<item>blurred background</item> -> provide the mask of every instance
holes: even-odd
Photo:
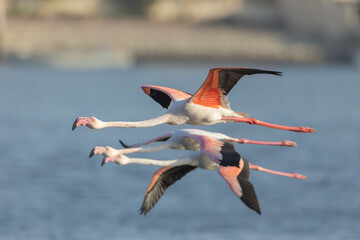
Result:
[[[135,0],[131,1],[109,0],[0,0],[0,149],[3,157],[0,163],[0,239],[228,239],[360,239],[360,182],[358,178],[360,166],[360,107],[360,0]],[[240,154],[254,164],[279,171],[298,172],[309,177],[304,181],[251,171],[251,180],[256,190],[262,211],[261,216],[248,209],[232,192],[215,171],[195,170],[168,189],[158,203],[146,217],[138,216],[144,193],[157,167],[133,165],[122,166],[111,164],[100,167],[101,157],[96,156],[89,160],[87,156],[94,146],[111,146],[119,149],[118,138],[129,144],[143,141],[180,128],[197,128],[255,140],[274,141],[288,139],[298,142],[298,148],[240,145],[235,146]],[[268,122],[292,126],[308,126],[317,130],[314,134],[296,133],[238,123],[208,126],[177,126],[163,125],[142,129],[111,129],[93,130],[83,127],[71,131],[73,121],[79,116],[95,116],[104,121],[118,120],[129,121],[149,119],[164,113],[164,109],[142,92],[139,86],[147,84],[165,86],[193,93],[200,87],[211,67],[248,67],[282,71],[283,77],[256,75],[243,77],[228,96],[233,110],[250,113],[250,116]],[[159,159],[172,159],[185,155],[184,151],[167,150],[153,153],[131,154],[135,156]]]
[[[155,0],[118,1],[114,0],[1,0],[1,52],[3,56],[16,59],[44,59],[71,66],[84,65],[121,65],[144,60],[187,60],[266,61],[308,63],[336,61],[359,63],[360,13],[359,0],[306,0],[301,2],[294,0]]]

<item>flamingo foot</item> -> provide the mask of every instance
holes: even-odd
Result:
[[[292,178],[303,179],[301,180],[307,179],[307,177],[301,174],[297,173],[291,173],[283,172],[267,169],[257,165],[250,164],[249,167],[254,170],[266,172],[272,174],[288,177]]]
[[[299,132],[310,133],[314,133],[316,132],[315,129],[307,127],[298,127],[300,128],[294,130],[292,131]]]
[[[296,147],[297,147],[297,143],[289,140],[285,140],[281,143],[283,143],[283,146]]]
[[[308,178],[304,175],[297,173],[293,173],[293,178],[301,179],[304,180]]]

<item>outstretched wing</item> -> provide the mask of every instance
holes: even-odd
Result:
[[[259,69],[243,68],[214,68],[210,69],[209,73],[205,81],[195,94],[193,96],[190,101],[197,104],[209,107],[218,108],[220,107],[229,108],[229,104],[226,98],[227,95],[235,85],[242,77],[246,75],[259,74],[271,74],[279,76],[283,74],[281,72],[264,70]]]
[[[212,161],[216,163],[221,164],[222,161],[226,161],[231,158],[225,157],[229,154],[227,153],[235,152],[236,154],[234,144],[230,142],[225,140],[221,140],[215,137],[194,134],[190,134],[186,137],[191,137],[197,141],[199,143],[200,147],[200,152],[208,156]],[[237,164],[239,163],[235,163],[233,164]]]
[[[150,211],[160,198],[168,187],[174,183],[179,180],[189,172],[195,169],[196,167],[188,165],[180,165],[182,166],[168,167],[164,167],[155,172],[153,176],[150,184],[146,192],[142,206],[140,210],[140,214],[146,215]]]
[[[231,189],[244,203],[246,205],[251,209],[255,211],[259,214],[261,214],[261,212],[257,197],[254,188],[252,184],[249,180],[249,165],[248,161],[240,157],[240,155],[236,152],[229,152],[226,157],[232,159],[227,161],[221,161],[220,166],[218,172],[221,176],[228,184]],[[238,162],[238,166],[234,166],[236,162]]]
[[[182,91],[170,88],[159,86],[145,85],[143,86],[142,87],[143,91],[148,95],[154,100],[159,103],[162,107],[167,109],[172,101],[175,102],[177,101],[186,99],[193,96],[189,94]]]
[[[151,144],[151,143],[155,142],[166,141],[173,135],[174,131],[173,131],[163,135],[162,135],[158,137],[152,139],[145,142],[137,143],[138,144],[129,145],[125,144],[122,140],[119,140],[120,144],[125,148],[133,148],[142,146]]]

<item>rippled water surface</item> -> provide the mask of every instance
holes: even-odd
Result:
[[[165,194],[147,216],[139,216],[138,212],[151,177],[157,167],[134,165],[121,166],[110,163],[100,168],[101,157],[96,156],[88,160],[89,151],[96,145],[120,147],[117,140],[121,139],[128,143],[138,142],[163,134],[174,129],[197,127],[187,125],[179,126],[162,125],[144,129],[122,129],[118,128],[94,130],[83,127],[71,131],[72,122],[79,116],[95,116],[103,120],[139,120],[151,118],[165,112],[161,107],[142,92],[140,86],[145,84],[162,85],[194,93],[205,79],[208,70],[213,64],[178,65],[140,65],[124,70],[63,70],[34,65],[0,65],[0,148],[2,157],[0,163],[0,239],[7,239],[238,239],[360,239],[360,183],[359,179],[360,159],[360,94],[360,70],[344,66],[323,66],[245,65],[251,67],[283,71],[284,77],[257,75],[245,77],[234,87],[229,96],[233,110],[251,113],[252,117],[274,123],[295,126],[310,126],[318,131],[314,134],[296,133],[238,123],[198,127],[210,131],[221,132],[234,137],[273,141],[287,139],[295,141],[299,144],[297,148],[245,145],[235,146],[241,155],[252,163],[276,170],[302,173],[308,176],[308,180],[303,181],[252,171],[251,180],[256,190],[262,211],[260,216],[246,207],[232,192],[215,171],[195,170],[167,190]],[[132,155],[162,159],[172,159],[187,153],[181,151],[167,150],[162,152],[145,153]]]

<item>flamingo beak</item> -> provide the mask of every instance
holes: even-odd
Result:
[[[97,120],[93,117],[78,117],[75,121],[72,127],[72,130],[75,130],[77,127],[82,126],[87,126],[91,128],[93,127],[89,124],[91,124]]]
[[[105,159],[104,157],[101,163],[101,166],[104,166],[108,161],[106,156]]]
[[[102,161],[101,166],[104,166],[106,163],[111,162],[115,162],[115,160],[116,156],[112,157],[104,157]]]
[[[94,154],[94,149],[96,148],[93,148],[90,153],[89,156],[90,159],[93,155],[94,157],[95,152]]]
[[[77,127],[78,117],[73,124],[72,129],[73,132],[78,126]]]

